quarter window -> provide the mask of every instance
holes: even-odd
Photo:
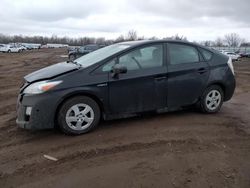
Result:
[[[181,64],[190,63],[199,62],[199,54],[196,48],[193,47],[188,45],[182,44],[177,44],[169,43],[168,45],[170,61],[170,64],[176,65],[177,64]]]
[[[212,57],[212,52],[209,51],[204,49],[200,48],[200,50],[202,54],[206,61],[209,61]]]

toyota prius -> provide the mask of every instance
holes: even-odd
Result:
[[[235,81],[232,60],[228,57],[214,50],[195,44],[187,42],[170,40],[152,40],[148,41],[138,41],[118,43],[100,49],[79,58],[73,61],[64,62],[53,65],[34,72],[24,77],[24,82],[20,90],[17,106],[17,124],[21,127],[27,129],[44,129],[53,128],[58,126],[62,131],[68,134],[79,134],[86,133],[94,129],[98,124],[101,118],[105,120],[116,118],[125,117],[134,114],[153,111],[160,112],[174,111],[182,108],[195,105],[204,113],[215,113],[219,111],[224,101],[230,100],[235,90]]]

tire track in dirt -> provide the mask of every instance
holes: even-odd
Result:
[[[71,166],[80,161],[88,160],[106,156],[129,152],[137,152],[141,150],[147,151],[148,150],[152,150],[159,147],[164,147],[164,153],[185,153],[193,152],[191,153],[211,151],[210,152],[222,151],[229,152],[233,149],[235,151],[244,151],[250,152],[249,144],[249,138],[244,139],[240,139],[235,143],[235,139],[223,140],[218,140],[211,142],[209,141],[200,143],[198,140],[193,139],[179,140],[156,140],[151,142],[143,143],[145,142],[137,143],[133,143],[122,145],[114,146],[103,148],[98,148],[94,149],[75,152],[74,154],[69,155],[59,158],[59,161],[55,162],[51,162],[46,160],[39,161],[36,159],[32,164],[26,164],[12,173],[8,174],[1,172],[0,180],[5,181],[9,181],[12,177],[25,176],[31,179],[33,175],[39,176],[45,173],[60,170],[60,172],[69,170]],[[238,143],[243,143],[248,144],[237,148]],[[61,165],[68,167],[61,170]]]

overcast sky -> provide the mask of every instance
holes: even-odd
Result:
[[[122,34],[126,34],[130,30],[136,30],[139,36],[151,37],[152,36],[162,37],[171,36],[177,34],[186,36],[191,41],[211,40],[215,39],[219,36],[223,37],[227,33],[235,32],[250,41],[250,18],[249,14],[250,8],[250,0],[0,0],[0,33],[7,34],[40,35],[50,36],[54,34],[61,36],[78,37],[83,36],[96,37],[115,38]]]

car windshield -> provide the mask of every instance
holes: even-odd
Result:
[[[102,48],[90,53],[83,56],[74,61],[80,64],[84,67],[87,67],[96,63],[102,60],[107,58],[112,55],[125,49],[129,47],[130,47],[130,45],[120,44],[116,44],[112,45]]]

